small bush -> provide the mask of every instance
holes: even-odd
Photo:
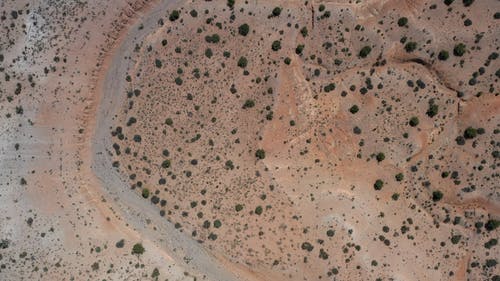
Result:
[[[132,252],[132,254],[139,255],[143,254],[145,251],[145,250],[141,243],[135,243],[137,244],[133,245]]]
[[[438,55],[438,59],[442,61],[444,61],[448,59],[449,57],[449,52],[445,50],[441,50]]]
[[[435,191],[433,191],[432,195],[432,199],[435,203],[436,202],[440,201],[443,197],[443,193],[441,191],[437,190]]]
[[[125,240],[123,239],[119,240],[118,242],[116,242],[115,246],[118,248],[123,248],[125,244]]]
[[[272,15],[276,17],[280,16],[282,10],[283,9],[279,7],[275,7],[272,11]]]
[[[277,51],[281,49],[281,42],[279,40],[275,40],[274,42],[273,40],[272,47],[271,45],[273,51]]]
[[[261,160],[265,158],[265,151],[263,149],[258,149],[255,153],[255,155],[258,159],[262,159]]]
[[[385,154],[381,152],[379,152],[376,156],[376,160],[379,162],[383,161],[385,158]]]
[[[365,58],[370,54],[371,50],[372,50],[370,46],[366,46],[362,48],[359,53],[359,57],[364,58]]]
[[[409,125],[412,127],[416,127],[419,123],[419,121],[418,117],[412,116],[414,117],[411,117],[409,121]]]
[[[144,198],[148,198],[150,194],[150,192],[147,188],[143,188],[142,191],[142,197]]]
[[[357,105],[353,105],[349,110],[352,114],[356,114],[359,110],[359,107]]]
[[[377,179],[374,184],[374,189],[377,190],[381,190],[383,186],[384,183],[383,182],[381,179]]]
[[[248,62],[246,58],[244,57],[240,57],[240,58],[237,63],[237,64],[239,67],[244,68],[247,66]]]
[[[297,55],[301,55],[302,54],[305,47],[305,45],[301,44],[300,44],[296,47],[295,52]]]
[[[238,203],[235,207],[236,212],[241,212],[239,211],[243,210],[243,205],[239,204]]]
[[[405,47],[406,52],[410,53],[411,52],[415,51],[417,47],[417,43],[412,41],[411,41],[407,43],[406,42],[404,49]]]
[[[238,29],[238,33],[243,36],[246,36],[249,32],[249,25],[245,23],[245,24],[240,25]]]
[[[407,25],[408,21],[408,18],[404,17],[400,17],[402,18],[399,18],[397,23],[398,25],[398,26],[402,27]]]
[[[252,108],[255,106],[255,101],[252,99],[247,99],[244,104],[243,107],[243,109]]]
[[[400,182],[401,181],[404,179],[404,175],[403,173],[399,173],[395,175],[395,177],[396,181]]]
[[[173,22],[174,21],[178,19],[179,19],[180,15],[180,12],[178,10],[174,10],[170,13],[169,18],[169,20]]]
[[[255,212],[255,214],[260,215],[262,214],[263,210],[264,209],[260,206],[257,206],[259,207],[256,207]]]
[[[455,46],[453,50],[453,54],[456,56],[460,57],[464,55],[466,51],[466,46],[462,43],[460,43],[456,45]]]
[[[499,220],[491,219],[487,221],[485,225],[485,229],[489,231],[493,231],[494,230],[500,226],[500,222]]]
[[[476,137],[477,135],[477,130],[475,128],[469,127],[464,131],[463,137],[464,135],[464,138],[468,139],[472,139]]]

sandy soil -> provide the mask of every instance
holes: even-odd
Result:
[[[498,45],[500,9],[499,1],[380,1],[237,1],[232,8],[229,1],[4,1],[0,3],[0,280],[500,280],[497,262],[500,208],[498,180],[500,117]],[[142,245],[146,252],[133,254],[133,245]]]

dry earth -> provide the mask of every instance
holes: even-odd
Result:
[[[397,0],[277,1],[235,0],[191,1],[3,0],[0,7],[0,280],[441,280],[500,280],[498,235],[500,222],[500,115],[499,80],[500,0]]]

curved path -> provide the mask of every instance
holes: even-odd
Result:
[[[171,10],[172,6],[181,5],[183,1],[175,0],[173,1],[162,1],[152,8],[134,24],[130,26],[125,36],[115,49],[111,51],[107,63],[108,67],[104,78],[97,86],[98,95],[95,128],[95,133],[92,140],[92,173],[96,176],[95,182],[100,185],[114,205],[118,207],[121,214],[129,225],[142,234],[144,239],[148,239],[179,261],[184,260],[190,268],[204,275],[209,279],[225,281],[236,280],[255,280],[255,278],[243,268],[231,264],[220,257],[216,257],[207,251],[199,244],[187,235],[176,230],[171,222],[160,216],[158,210],[148,200],[143,200],[134,192],[130,191],[128,185],[112,167],[110,156],[106,149],[112,146],[109,128],[113,126],[112,118],[121,107],[126,91],[124,83],[128,68],[132,62],[124,58],[131,56],[135,43],[142,40],[157,27],[158,19],[165,16],[167,10]],[[138,28],[141,23],[143,28]]]

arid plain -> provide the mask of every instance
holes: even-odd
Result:
[[[190,1],[5,0],[0,2],[0,280],[243,280],[248,281],[311,280],[500,280],[498,236],[500,232],[500,84],[500,0],[397,0],[277,1],[236,0]]]

